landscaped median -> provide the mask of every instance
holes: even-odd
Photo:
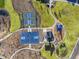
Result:
[[[11,21],[11,25],[10,32],[13,32],[19,29],[20,27],[20,21],[19,16],[15,10],[14,9],[12,5],[12,0],[5,0],[5,9],[9,12]]]

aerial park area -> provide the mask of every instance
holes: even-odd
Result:
[[[34,59],[40,59],[38,58],[47,59],[66,59],[64,58],[68,59],[70,55],[70,53],[72,57],[71,51],[72,52],[73,49],[77,38],[78,38],[79,30],[79,19],[79,12],[78,14],[79,8],[79,0],[63,0],[65,1],[57,0],[0,0],[0,7],[0,35],[2,39],[0,39],[0,53],[4,58],[11,59],[27,59],[25,58],[29,59],[34,57]],[[1,36],[2,33],[6,33],[5,34],[4,34]],[[31,53],[34,53],[34,55],[31,55],[33,54]],[[5,35],[6,34],[6,36],[2,36]],[[5,1],[6,3],[3,2]],[[31,50],[32,52],[30,52]],[[10,35],[7,35],[8,34]],[[26,55],[27,53],[27,56]],[[75,59],[75,56],[74,57]]]

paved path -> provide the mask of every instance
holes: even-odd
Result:
[[[27,50],[37,51],[41,51],[39,49],[35,50],[37,49],[25,48],[23,48],[18,50],[14,53],[13,54],[10,59],[14,59],[12,58],[19,52],[26,49],[26,50],[29,49]]]
[[[52,10],[51,7],[52,7],[52,3],[54,0],[50,0],[50,2],[49,2],[49,8],[50,10],[49,10],[51,16],[52,16],[52,18],[54,18],[54,25],[52,26],[53,30],[57,23],[59,23],[63,25],[63,29],[64,29],[64,36],[63,36],[63,40],[65,37],[66,35],[65,27],[64,26],[63,23],[60,22],[52,13]],[[55,1],[56,1],[56,0]]]
[[[1,56],[0,57],[0,58],[5,59],[5,57]]]
[[[49,5],[50,11],[49,9],[50,14],[54,19],[54,25],[52,27],[44,28],[38,28],[40,27],[36,28],[30,28],[31,29],[44,29],[42,30],[46,29],[50,29],[54,28],[54,27],[58,21],[59,22],[61,23],[61,22],[57,20],[57,18],[53,15],[51,10],[52,2],[51,0],[50,2],[50,7]],[[24,28],[20,29],[13,33],[11,33],[3,38],[1,40],[0,38],[0,42],[1,42],[6,39],[10,36],[18,31],[28,29],[28,28]],[[12,59],[15,54],[24,49],[28,49],[26,48],[21,48],[23,49],[20,49],[14,53],[13,54],[10,59]],[[28,48],[29,49],[33,50],[35,49]],[[60,0],[54,0],[57,1],[62,1]],[[42,49],[44,46],[41,48]],[[77,46],[76,49],[78,48]],[[64,2],[63,0],[62,2]],[[43,41],[42,43],[44,43]],[[37,51],[36,49],[35,51]],[[74,50],[75,50],[75,49],[74,48]]]
[[[0,42],[1,42],[6,39],[14,33],[11,33],[7,35],[1,39],[0,38]]]
[[[1,39],[0,38],[0,42],[1,42],[6,39],[10,36],[17,32],[23,30],[25,30],[30,29],[28,28],[22,28],[20,29],[19,29],[13,33],[10,33]],[[43,30],[48,29],[52,29],[52,27],[45,28],[41,28],[37,27],[37,28],[29,28],[31,29],[39,29],[37,30],[42,29]]]
[[[47,29],[52,29],[52,27],[47,27],[49,28],[30,28],[30,29],[28,28],[23,28],[18,30],[13,33],[11,33],[3,38],[1,40],[0,38],[0,42],[1,42],[6,39],[10,36],[17,32],[18,31],[24,30],[28,29],[28,31],[31,29],[42,29],[42,30]],[[55,26],[58,20],[52,15],[51,8],[50,11],[49,11],[51,15],[54,19],[55,23],[54,22],[53,28]],[[16,51],[12,56],[16,54],[17,51]],[[30,47],[32,46],[30,44],[29,47],[31,49]],[[41,49],[43,49],[44,45],[43,46]],[[43,41],[42,43],[44,43]],[[51,5],[50,4],[50,6],[51,6]],[[11,58],[12,58],[12,57],[11,56]]]
[[[73,49],[73,50],[69,58],[70,59],[76,59],[77,53],[79,57],[79,37],[77,41],[77,42],[74,48]]]

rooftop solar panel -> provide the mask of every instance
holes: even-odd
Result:
[[[38,44],[39,42],[39,33],[37,32],[22,32],[20,35],[20,44],[24,45],[27,44]]]

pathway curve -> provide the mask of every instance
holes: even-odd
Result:
[[[55,27],[55,26],[58,22],[62,24],[58,19],[57,21],[57,18],[52,14],[51,7],[52,3],[51,5],[52,2],[50,2],[50,8],[49,6],[50,10],[49,11],[51,16],[54,18],[54,25],[52,27],[46,28],[38,28],[40,27],[36,28],[30,28],[31,29],[43,29],[41,30],[47,29],[51,29]],[[19,31],[24,30],[29,28],[22,28],[23,29],[20,29],[13,33],[11,33],[5,37],[0,40],[0,42],[2,42],[6,39],[12,35],[14,35],[14,33],[17,33]],[[15,54],[22,50],[24,49],[28,49],[35,50],[31,48],[21,48],[23,49],[14,50],[16,51],[12,54],[10,59],[12,59],[14,55],[17,55]],[[44,47],[44,43],[43,46],[42,49]],[[36,48],[35,51],[37,51]],[[41,42],[43,43],[45,42]]]
[[[73,50],[69,58],[70,59],[76,59],[77,55],[79,56],[79,37],[74,48],[73,49]],[[79,59],[78,57],[77,59]]]
[[[64,26],[63,23],[60,22],[52,13],[52,9],[51,8],[53,4],[52,4],[52,2],[55,2],[53,0],[50,0],[50,2],[49,2],[49,11],[51,16],[54,18],[54,25],[52,27],[55,30],[56,30],[55,27],[57,23],[59,23],[63,25],[63,40],[65,38],[66,35],[66,31]],[[55,31],[53,33],[56,34],[54,33]],[[56,1],[56,0],[55,1]],[[55,39],[56,39],[56,38]]]

